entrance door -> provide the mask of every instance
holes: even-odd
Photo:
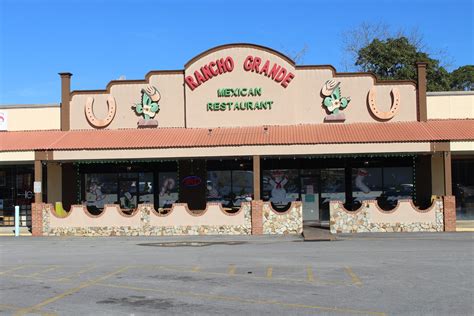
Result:
[[[345,202],[345,168],[327,168],[325,169],[321,169],[320,173],[321,181],[321,187],[320,194],[321,192],[320,207],[320,219],[322,223],[329,223],[330,213],[329,215],[330,202],[334,200]]]
[[[301,197],[303,208],[303,221],[319,221],[319,202],[318,175],[301,175]]]
[[[0,169],[0,226],[14,226],[14,212],[15,206],[20,206],[20,226],[31,226],[31,205],[34,201],[33,184],[34,175],[32,166],[27,166],[20,165],[16,166],[5,166]]]
[[[18,170],[16,177],[16,205],[19,205],[20,209],[20,226],[31,226],[31,205],[34,201],[33,184],[33,173],[29,170]]]
[[[129,178],[125,179],[121,178],[119,180],[119,199],[121,208],[126,209],[134,209],[137,207],[138,197],[138,182],[139,184],[138,178]]]

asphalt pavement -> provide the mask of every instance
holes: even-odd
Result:
[[[474,253],[473,233],[403,233],[399,234],[368,234],[340,236],[337,241],[319,242],[303,242],[302,237],[274,236],[139,237],[132,238],[116,237],[105,238],[0,237],[0,314],[6,315],[259,315],[474,315],[473,281]]]

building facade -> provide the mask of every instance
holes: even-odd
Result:
[[[0,106],[0,112],[0,208],[4,225],[12,224],[13,205],[21,205],[23,225],[33,226],[32,203],[53,203],[57,213],[79,205],[93,217],[108,211],[107,206],[118,205],[123,212],[132,214],[144,203],[160,213],[185,204],[188,212],[197,212],[217,203],[228,214],[238,213],[247,203],[261,202],[283,215],[297,202],[301,207],[302,222],[329,224],[331,216],[331,202],[339,201],[347,212],[356,212],[373,200],[381,210],[392,211],[407,199],[418,208],[425,209],[433,204],[436,196],[455,196],[457,220],[474,221],[474,96],[471,92],[449,93],[426,93],[426,64],[418,63],[418,81],[379,81],[371,73],[339,73],[330,65],[297,65],[286,56],[269,48],[250,44],[232,44],[217,47],[201,53],[186,63],[183,70],[150,71],[142,80],[112,80],[104,90],[70,91],[71,73],[61,73],[62,91],[61,104],[54,105]]]

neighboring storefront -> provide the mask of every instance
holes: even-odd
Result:
[[[12,165],[8,166],[0,166],[0,226],[14,226],[14,208],[16,205],[20,207],[20,226],[31,226],[31,205],[34,201],[33,186],[34,174],[33,165]]]
[[[337,73],[332,66],[300,66],[284,55],[266,47],[248,44],[235,44],[216,47],[191,59],[181,71],[150,71],[143,80],[112,80],[105,90],[70,91],[71,74],[62,72],[62,105],[0,107],[1,128],[0,157],[0,208],[3,212],[3,225],[9,225],[14,205],[19,205],[30,215],[31,202],[61,202],[66,211],[73,205],[83,205],[93,215],[101,214],[107,205],[116,204],[130,214],[142,204],[151,204],[159,212],[166,212],[180,203],[186,203],[190,210],[203,210],[213,203],[219,203],[228,214],[238,213],[244,204],[253,201],[269,202],[272,209],[283,214],[297,202],[301,202],[303,221],[327,224],[330,218],[330,201],[341,201],[349,212],[357,210],[366,202],[376,200],[381,209],[394,210],[400,200],[411,199],[419,208],[428,208],[435,196],[456,195],[457,219],[474,221],[473,198],[474,131],[473,94],[426,95],[426,64],[418,63],[418,81],[379,81],[369,73]],[[453,107],[459,102],[464,111],[446,113],[446,107]],[[25,225],[30,225],[31,217],[25,216]],[[438,99],[448,97],[446,104]]]
[[[467,158],[463,157],[453,160],[452,170],[453,174],[453,194],[456,198],[456,215],[458,220],[474,220],[474,161],[473,157]]]
[[[451,141],[450,144],[451,155],[452,193],[456,199],[456,215],[458,229],[462,230],[469,229],[474,230],[474,142],[470,141]],[[427,97],[428,105],[428,119],[434,120],[438,119],[447,120],[465,120],[474,118],[474,91],[452,91],[450,92],[429,92]],[[470,125],[470,130],[474,130],[474,126]],[[441,168],[438,164],[435,168]]]

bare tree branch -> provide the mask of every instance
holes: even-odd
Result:
[[[305,43],[303,47],[299,50],[296,51],[292,50],[291,51],[285,48],[282,49],[283,52],[297,64],[301,64],[309,50],[309,46]]]
[[[368,45],[376,38],[383,40],[390,37],[389,26],[383,22],[378,23],[362,22],[362,23],[342,33],[341,34],[343,49],[345,53],[343,57],[343,64],[346,69],[344,71],[361,70],[354,66],[360,49]]]

